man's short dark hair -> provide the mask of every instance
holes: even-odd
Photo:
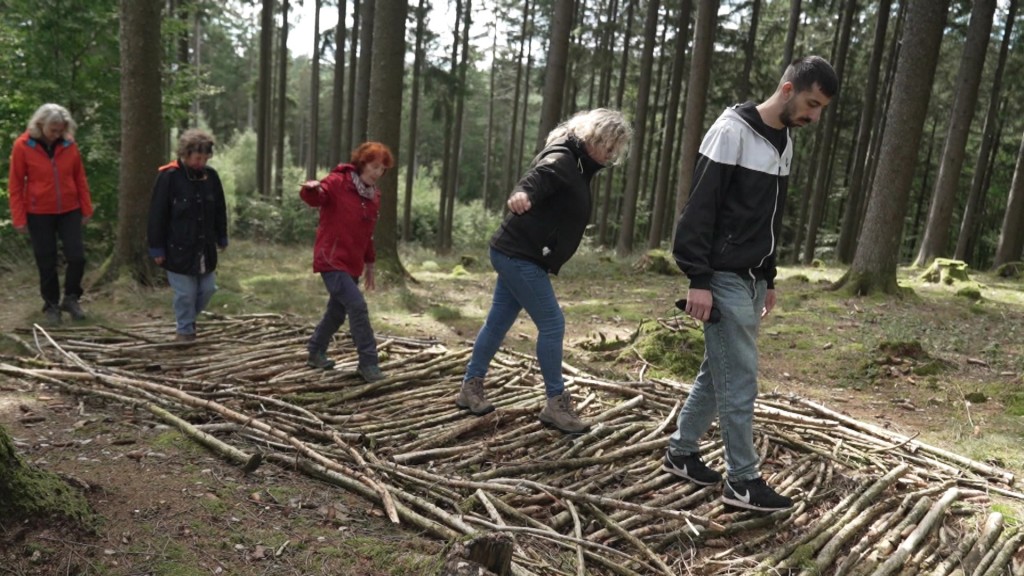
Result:
[[[791,82],[798,91],[812,90],[815,83],[817,84],[824,95],[831,98],[838,92],[839,80],[832,66],[824,59],[818,56],[805,56],[793,60],[786,70],[782,78],[783,82]]]

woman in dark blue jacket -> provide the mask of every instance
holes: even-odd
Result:
[[[177,341],[193,341],[196,336],[195,318],[205,308],[216,289],[214,271],[217,265],[218,250],[226,248],[228,242],[226,206],[223,188],[217,172],[206,164],[213,155],[214,139],[209,133],[194,128],[183,133],[179,140],[177,160],[161,167],[153,189],[148,225],[149,255],[167,271],[168,280],[175,294],[173,304],[176,320]]]
[[[549,132],[545,147],[535,158],[507,201],[509,212],[490,242],[490,259],[498,275],[491,308],[474,344],[473,353],[456,404],[476,415],[486,414],[495,408],[485,397],[483,384],[490,362],[521,310],[525,309],[538,328],[537,357],[545,383],[547,402],[539,417],[542,423],[568,433],[579,433],[589,428],[576,414],[570,393],[565,390],[561,372],[564,329],[564,317],[554,293],[549,274],[557,274],[561,267],[578,249],[591,214],[590,180],[599,169],[624,159],[633,130],[620,112],[602,108],[579,113]]]

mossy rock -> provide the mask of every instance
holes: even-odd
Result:
[[[430,260],[426,260],[420,264],[420,270],[428,272],[435,272],[440,270],[440,266],[437,262]]]
[[[644,272],[662,275],[677,276],[682,274],[675,261],[673,256],[666,250],[655,249],[647,251],[642,257],[640,257],[634,265],[634,269]]]
[[[674,377],[682,379],[690,379],[696,376],[704,356],[704,341],[702,332],[692,329],[671,330],[657,324],[650,324],[642,327],[634,347],[639,354],[656,368],[667,372]],[[631,361],[636,360],[631,348],[620,353],[619,359]]]
[[[979,285],[968,285],[962,287],[957,290],[956,295],[959,297],[965,298],[973,302],[981,301],[982,297]]]
[[[926,360],[930,358],[919,341],[886,341],[879,343],[878,350],[888,356],[904,358],[911,358],[917,360]]]
[[[996,270],[996,275],[1003,278],[1012,279],[1020,279],[1024,273],[1024,262],[1010,262],[1000,265]]]
[[[462,264],[458,264],[453,267],[451,274],[454,277],[466,277],[470,275],[468,271]]]
[[[951,285],[957,282],[968,282],[971,280],[968,273],[968,266],[966,262],[959,260],[940,258],[936,258],[926,270],[920,274],[919,279],[925,282],[934,283],[941,283],[947,285]]]

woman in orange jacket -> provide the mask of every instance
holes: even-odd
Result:
[[[40,292],[44,302],[43,310],[50,324],[58,324],[61,320],[61,311],[68,312],[74,320],[86,318],[78,302],[83,294],[81,283],[86,265],[82,230],[93,214],[89,188],[79,150],[73,138],[76,125],[67,109],[57,104],[48,103],[40,106],[32,116],[24,133],[16,139],[12,147],[9,177],[9,200],[13,227],[20,233],[29,233],[40,278]],[[58,260],[57,243],[59,237],[67,263],[63,301],[60,300],[60,285],[57,267]]]

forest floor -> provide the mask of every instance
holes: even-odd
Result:
[[[11,434],[26,461],[59,474],[82,487],[100,522],[93,531],[76,530],[58,521],[0,522],[0,574],[194,575],[209,574],[277,574],[398,575],[423,573],[424,560],[442,557],[448,544],[390,524],[376,506],[350,493],[278,467],[265,466],[248,475],[171,430],[118,404],[75,397],[33,382],[0,377],[0,424]],[[901,284],[912,292],[902,297],[851,298],[827,288],[842,272],[839,268],[783,268],[778,281],[779,305],[761,326],[761,389],[798,394],[854,417],[968,457],[1024,474],[1024,454],[1019,448],[1024,426],[1024,282],[975,273],[983,298],[976,302],[957,295],[954,287],[918,281],[919,270],[900,270]],[[566,362],[618,381],[657,376],[686,382],[693,378],[662,345],[633,337],[641,326],[676,313],[672,302],[685,294],[683,277],[640,271],[630,262],[585,247],[553,282],[566,316]],[[404,264],[415,279],[404,288],[378,290],[367,295],[376,333],[435,338],[454,347],[470,343],[489,305],[494,276],[482,250],[439,258],[424,252],[404,252]],[[222,314],[273,312],[288,314],[313,328],[326,298],[321,282],[309,270],[309,247],[278,247],[238,241],[224,254],[212,308]],[[26,250],[4,248],[0,268],[0,333],[16,337],[0,339],[0,357],[33,355],[17,341],[31,342],[31,323],[41,322],[32,258]],[[168,339],[174,338],[169,289],[144,289],[118,282],[90,290],[83,303],[92,323],[116,327],[165,320]],[[505,339],[509,349],[530,353],[536,332],[525,314]],[[1014,522],[1024,517],[1024,510],[1003,510]]]

